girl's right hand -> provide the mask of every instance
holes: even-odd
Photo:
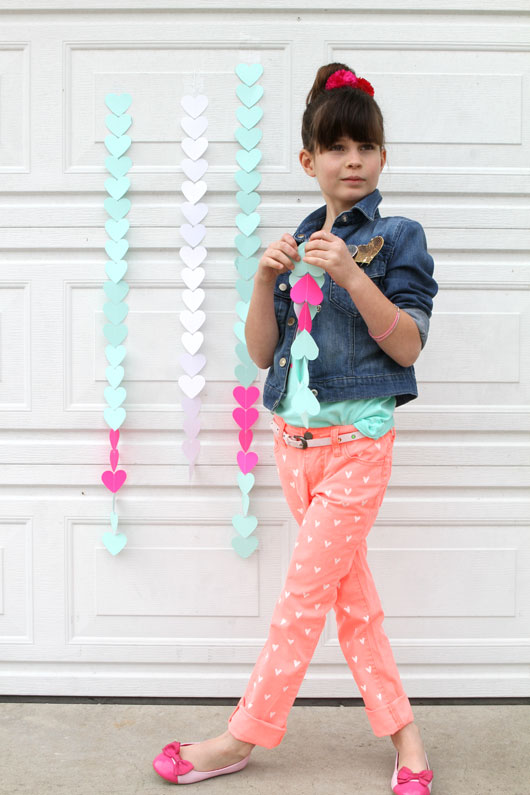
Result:
[[[278,275],[285,272],[293,270],[294,266],[291,258],[296,261],[300,261],[296,241],[292,235],[285,233],[281,239],[270,244],[259,261],[258,270],[256,276],[260,281],[267,283],[274,283]]]

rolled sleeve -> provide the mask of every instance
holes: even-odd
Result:
[[[418,307],[403,306],[402,309],[413,318],[417,325],[419,331],[421,342],[421,348],[423,349],[426,343],[428,336],[430,321],[429,316],[424,311],[417,308]]]

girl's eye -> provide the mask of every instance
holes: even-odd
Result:
[[[371,144],[363,144],[362,148],[372,149],[375,147]]]
[[[340,150],[344,148],[343,145],[339,144],[333,144],[332,146],[331,144],[330,150]]]

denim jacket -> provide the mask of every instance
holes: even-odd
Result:
[[[367,326],[347,290],[334,282],[324,270],[325,278],[322,288],[323,300],[313,320],[311,334],[319,349],[318,358],[308,361],[309,387],[321,403],[392,395],[396,397],[396,407],[417,398],[418,394],[414,366],[403,367],[385,353],[369,335]],[[351,250],[379,235],[385,240],[382,248],[370,263],[361,267],[387,298],[410,314],[417,323],[423,348],[427,338],[434,297],[439,288],[433,277],[434,262],[427,250],[424,230],[420,223],[402,216],[381,217],[378,207],[383,195],[376,189],[347,211],[341,213],[334,221],[331,232],[344,240]],[[289,271],[279,275],[274,285],[274,307],[280,335],[263,389],[263,405],[273,412],[285,394],[290,363],[290,349],[297,332],[297,317],[290,296]],[[309,239],[312,233],[322,228],[326,215],[326,205],[306,216],[293,235],[298,244]]]

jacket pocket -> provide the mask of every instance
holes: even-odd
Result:
[[[329,281],[329,302],[346,313],[356,317],[360,315],[360,313],[348,291],[344,288],[338,285],[330,278]],[[379,286],[386,271],[386,263],[384,259],[380,258],[376,258],[369,264],[362,268],[366,274],[373,282]]]

